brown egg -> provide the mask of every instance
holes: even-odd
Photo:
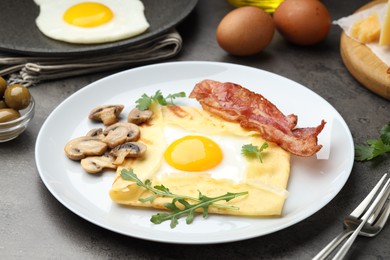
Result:
[[[331,17],[326,7],[318,0],[285,0],[275,11],[273,17],[277,29],[281,34],[281,35],[291,42],[300,45],[310,45],[315,44],[323,40],[327,35],[329,31],[331,23]]]
[[[221,21],[217,28],[216,35],[217,41],[221,48],[233,55],[242,56],[247,56],[259,53],[268,46],[272,39],[275,30],[275,26],[272,17],[260,8],[249,6],[241,7],[234,10],[227,14]]]

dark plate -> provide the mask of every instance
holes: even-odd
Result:
[[[138,44],[163,33],[174,27],[179,23],[193,10],[197,3],[197,0],[142,0],[145,7],[145,15],[150,25],[149,29],[144,33],[135,37],[115,42],[99,44],[71,44],[58,41],[48,38],[41,33],[35,24],[35,20],[39,13],[39,7],[35,4],[33,0],[18,0],[6,1],[2,0],[0,3],[1,16],[0,14],[0,50],[21,54],[50,56],[53,55],[75,55],[73,56],[97,53],[108,52],[118,48]]]

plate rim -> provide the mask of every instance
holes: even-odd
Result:
[[[66,102],[76,95],[93,87],[97,84],[98,85],[107,80],[129,73],[129,71],[136,73],[141,70],[146,70],[157,67],[189,65],[202,65],[202,64],[233,67],[240,67],[246,69],[257,70],[272,74],[275,76],[284,78],[297,84],[323,100],[333,111],[338,117],[348,137],[348,142],[353,149],[353,142],[352,135],[344,119],[340,114],[330,103],[313,91],[299,83],[277,74],[271,72],[256,68],[243,65],[222,62],[202,61],[174,61],[172,62],[160,63],[138,67],[113,74],[91,83],[75,92],[60,103],[48,116],[42,126],[38,134],[35,149],[35,160],[39,175],[46,187],[55,198],[64,206],[77,215],[98,226],[126,236],[157,242],[181,244],[213,244],[240,241],[266,235],[272,233],[282,230],[295,224],[309,217],[324,207],[341,191],[348,179],[351,173],[353,165],[353,150],[351,152],[351,158],[348,159],[350,163],[345,170],[346,172],[338,190],[333,194],[325,199],[322,206],[318,208],[313,208],[307,213],[302,215],[301,213],[295,218],[287,222],[273,230],[256,235],[242,235],[233,239],[231,238],[226,238],[221,240],[199,241],[179,241],[174,239],[168,241],[157,238],[140,236],[140,235],[129,234],[111,227],[103,226],[96,221],[91,219],[83,214],[76,212],[64,202],[47,182],[45,178],[42,174],[41,166],[39,164],[39,146],[42,139],[42,134],[45,129],[47,124],[59,109],[66,104]]]

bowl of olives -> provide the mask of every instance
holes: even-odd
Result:
[[[4,78],[0,77],[0,142],[5,142],[13,139],[17,137],[26,129],[28,124],[34,115],[35,107],[35,102],[28,89],[28,88],[20,84],[10,84],[8,85]]]

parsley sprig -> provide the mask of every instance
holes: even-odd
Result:
[[[254,156],[258,158],[261,163],[263,162],[261,153],[267,148],[268,148],[268,143],[266,142],[264,142],[260,148],[257,146],[250,144],[243,145],[241,151],[244,156],[250,157]]]
[[[186,96],[185,92],[180,92],[172,94],[170,94],[165,97],[162,94],[161,90],[158,90],[154,95],[150,96],[146,95],[148,94],[144,94],[137,100],[136,101],[136,107],[140,110],[146,110],[149,108],[153,101],[157,102],[161,105],[174,105],[174,99],[182,97],[186,97]]]
[[[205,219],[208,215],[208,210],[210,206],[233,210],[239,210],[238,207],[219,204],[215,202],[222,201],[229,201],[240,196],[247,195],[249,192],[231,193],[229,192],[224,195],[213,197],[208,197],[204,195],[199,191],[199,195],[198,198],[182,195],[178,195],[171,192],[168,188],[163,185],[152,186],[152,182],[149,180],[141,181],[134,172],[133,169],[123,169],[121,172],[121,177],[126,180],[130,180],[136,182],[137,185],[150,191],[153,194],[144,198],[140,198],[139,201],[144,202],[153,202],[158,197],[168,197],[173,198],[171,202],[163,204],[170,212],[158,213],[151,217],[151,222],[155,224],[159,224],[170,219],[170,227],[174,228],[177,226],[179,218],[186,216],[186,223],[191,224],[194,219],[196,210],[200,209],[204,210],[202,214]],[[193,205],[190,201],[194,202]]]
[[[390,123],[389,121],[380,131],[380,135],[378,139],[372,139],[368,140],[366,144],[361,144],[355,145],[355,160],[358,161],[366,161],[374,159],[374,158],[379,156],[388,152],[390,152]]]

